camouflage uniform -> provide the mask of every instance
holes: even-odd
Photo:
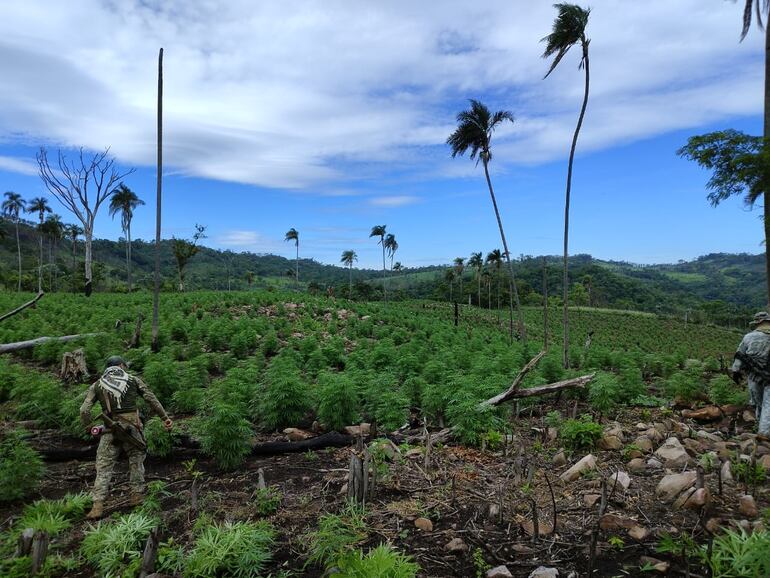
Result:
[[[770,368],[770,315],[763,312],[755,315],[754,330],[744,336],[739,346],[731,369],[737,381],[743,374],[747,375],[750,403],[755,409],[758,425],[758,433],[765,435],[770,435],[770,391],[765,390],[770,384],[769,376],[766,368]]]
[[[95,402],[99,401],[103,413],[111,415],[112,419],[132,425],[141,432],[143,428],[136,404],[139,395],[146,401],[152,411],[166,421],[168,417],[163,407],[144,382],[129,374],[119,367],[108,367],[100,380],[90,386],[80,410],[81,420],[86,428],[92,422],[91,410]],[[129,483],[132,496],[140,496],[144,491],[144,460],[147,452],[118,438],[107,428],[102,435],[98,446],[96,460],[96,476],[92,493],[94,503],[102,503],[107,496],[115,465],[122,449],[129,459]]]

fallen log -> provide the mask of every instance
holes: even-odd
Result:
[[[517,375],[509,388],[504,392],[479,404],[479,410],[489,406],[496,406],[514,397],[514,393],[518,390],[524,378],[539,362],[546,353],[545,351],[542,351],[527,363]]]
[[[84,333],[86,334],[66,335],[68,336],[50,337],[46,336],[24,341],[4,344],[0,344],[0,354],[13,352],[32,348],[38,345],[52,341],[61,342],[66,342],[73,341],[78,339],[102,335],[101,333]]]
[[[255,456],[264,456],[318,450],[333,447],[345,447],[353,445],[357,441],[355,437],[332,431],[310,439],[294,442],[268,442],[256,444],[251,448],[250,455]],[[37,448],[44,460],[51,462],[57,462],[75,460],[91,460],[95,458],[97,445],[93,443],[79,447],[53,448],[47,447]],[[173,456],[178,457],[188,457],[201,453],[199,442],[186,436],[176,441]]]
[[[544,395],[569,388],[583,388],[595,378],[595,374],[590,374],[546,385],[526,389],[522,389],[512,393],[508,399],[516,399]]]
[[[8,318],[13,316],[27,308],[36,304],[37,301],[42,298],[44,294],[43,292],[39,292],[32,300],[20,306],[15,309],[4,314],[0,318],[0,322]]]

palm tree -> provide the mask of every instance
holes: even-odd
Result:
[[[19,227],[20,213],[24,211],[26,207],[26,202],[22,199],[21,195],[14,192],[9,191],[4,194],[5,198],[2,204],[2,209],[3,215],[13,220],[15,227],[17,245],[18,267],[18,291],[21,292],[22,274],[22,265],[20,245]]]
[[[770,0],[763,0],[760,6],[760,0],[745,0],[743,16],[743,26],[741,36],[741,42],[747,36],[752,20],[752,11],[756,12],[756,20],[760,29],[765,28],[765,78],[764,103],[764,124],[763,128],[764,146],[768,147],[770,136],[770,26],[763,26],[762,11],[766,14],[770,11]],[[770,215],[770,189],[764,191],[764,225],[766,252],[766,279],[768,295],[768,301],[770,305],[770,251]]]
[[[453,302],[453,284],[455,276],[455,270],[450,267],[445,272],[445,279],[449,285],[449,299],[450,303]]]
[[[586,27],[589,19],[590,9],[585,9],[573,4],[562,3],[554,5],[558,12],[551,34],[541,39],[547,44],[543,55],[544,59],[555,56],[545,77],[550,75],[571,47],[579,43],[582,49],[582,55],[579,65],[585,72],[585,84],[583,100],[577,124],[574,132],[569,156],[565,200],[565,210],[563,270],[563,363],[565,368],[569,367],[568,275],[568,248],[570,196],[574,156],[579,133],[583,122],[588,101],[590,80],[589,67],[589,54],[588,49],[590,41],[586,36]]]
[[[64,229],[64,225],[59,214],[53,214],[47,218],[42,228],[45,235],[49,241],[49,289],[54,291],[54,274],[56,274],[56,250],[59,242],[62,238]]]
[[[76,245],[78,237],[83,234],[83,230],[78,224],[69,224],[64,226],[64,236],[69,239],[72,245],[72,281],[73,293],[76,292]]]
[[[476,276],[478,284],[478,288],[477,303],[478,307],[481,308],[481,272],[483,265],[483,260],[481,251],[480,252],[472,253],[468,261],[469,266],[475,269]]]
[[[386,225],[376,225],[372,227],[369,237],[380,237],[380,241],[377,243],[382,245],[383,274],[383,289],[385,302],[387,303],[387,285],[386,274],[385,255],[386,247],[385,243]]]
[[[353,250],[347,250],[342,252],[341,258],[341,262],[349,268],[349,295],[348,297],[352,299],[352,269],[354,262],[358,260],[356,252]]]
[[[131,223],[134,211],[138,206],[146,204],[136,194],[123,183],[120,183],[117,190],[110,199],[109,214],[114,218],[117,213],[121,213],[121,227],[126,236],[126,251],[127,281],[128,291],[132,292],[131,267]]]
[[[393,264],[394,256],[399,246],[394,234],[388,233],[384,240],[384,246],[387,251],[389,257],[391,261],[391,272],[393,269]]]
[[[488,300],[487,299],[488,309],[491,309],[491,286],[492,284],[491,273],[488,268],[485,267],[480,275],[483,279],[484,285],[487,289],[487,294]]]
[[[460,295],[459,298],[461,302],[463,299],[463,284],[464,262],[464,258],[458,257],[453,260],[455,272],[459,280],[459,291]]]
[[[473,160],[477,157],[483,164],[486,179],[493,205],[504,249],[504,255],[509,267],[511,292],[514,296],[518,315],[519,333],[526,344],[526,332],[515,279],[514,272],[502,223],[489,173],[488,165],[492,158],[491,147],[491,138],[495,129],[506,121],[513,123],[514,119],[513,114],[509,111],[498,111],[493,114],[484,104],[471,98],[471,109],[457,113],[458,128],[446,139],[451,148],[453,158],[470,150],[470,159]],[[510,333],[513,338],[512,312],[513,303],[511,305],[511,322]]]
[[[392,271],[394,271],[398,273],[403,272],[404,268],[402,264],[400,262],[396,262],[392,267]]]
[[[39,218],[38,232],[39,240],[39,260],[38,293],[42,292],[42,273],[43,251],[43,229],[45,214],[51,212],[51,209],[46,198],[42,197],[32,198],[25,212],[30,213],[37,213]]]
[[[294,274],[297,287],[298,290],[299,288],[298,263],[299,234],[297,230],[292,228],[285,234],[285,241],[294,241],[296,249],[295,270],[295,274]]]
[[[500,292],[500,272],[503,258],[500,249],[496,249],[487,254],[486,258],[486,262],[491,265],[494,265],[495,269],[496,287],[498,317],[499,319],[499,310],[501,305]]]

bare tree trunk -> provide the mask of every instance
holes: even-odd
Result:
[[[19,221],[18,214],[15,221],[16,235],[17,244],[18,266],[18,290],[20,293],[22,286],[22,264],[20,244],[19,229]]]
[[[589,69],[588,46],[583,44],[583,60],[585,71],[585,86],[584,97],[577,125],[573,137],[569,158],[565,200],[564,252],[563,259],[563,366],[569,369],[569,329],[568,306],[568,250],[570,197],[574,155],[579,134],[584,118],[588,100],[590,79]]]
[[[76,240],[73,239],[72,246],[72,293],[76,293],[77,286],[76,283]]]
[[[547,352],[548,348],[548,297],[547,270],[547,261],[546,257],[543,257],[543,286],[544,308],[544,348]]]
[[[162,171],[162,103],[163,83],[162,70],[163,48],[160,48],[158,62],[158,83],[157,106],[157,185],[156,208],[156,229],[155,252],[154,287],[153,300],[152,341],[152,350],[158,352],[159,312],[160,272],[161,215]]]
[[[126,229],[127,237],[127,244],[126,248],[127,266],[127,281],[128,291],[130,294],[132,290],[131,269],[131,241],[130,224],[130,220]]]
[[[298,291],[300,287],[299,283],[298,266],[298,251],[299,241],[297,238],[296,246],[296,250],[295,269],[295,280],[297,289]]]
[[[764,125],[763,134],[765,141],[765,148],[768,148],[768,140],[770,137],[770,26],[765,25],[765,81],[764,104]],[[766,279],[768,295],[768,307],[770,307],[770,182],[765,183],[764,204],[764,223],[765,239],[766,261]]]
[[[526,328],[524,322],[512,263],[510,259],[510,255],[494,193],[488,169],[488,160],[484,157],[483,162],[485,174],[500,232],[503,245],[505,258],[509,266],[510,278],[510,287],[515,300],[518,316],[519,333],[525,345],[527,341]],[[511,322],[510,331],[511,338],[513,338],[513,326]],[[510,303],[511,313],[512,318],[513,303]]]
[[[84,237],[85,235],[85,290],[84,292],[86,296],[90,296],[93,290],[92,283],[92,249],[93,225],[92,223],[85,227]]]
[[[386,267],[385,254],[384,235],[381,239],[382,248],[383,270],[383,284],[384,298],[386,305],[388,300],[387,297],[387,274]]]
[[[42,293],[42,276],[43,254],[43,234],[42,230],[43,222],[42,215],[40,220],[39,239],[39,264],[38,287],[38,293]]]
[[[349,294],[348,298],[352,300],[352,261],[349,267]]]

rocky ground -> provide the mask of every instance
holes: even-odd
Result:
[[[564,452],[557,430],[547,427],[541,417],[523,417],[514,424],[513,436],[497,449],[477,450],[445,443],[432,443],[427,457],[424,443],[399,444],[382,440],[372,452],[377,460],[375,491],[368,508],[369,537],[362,548],[387,540],[416,559],[424,577],[483,576],[584,576],[591,569],[595,576],[645,575],[641,569],[666,575],[701,573],[694,560],[656,552],[662,536],[687,534],[702,544],[722,528],[762,529],[770,500],[764,474],[770,467],[770,443],[760,441],[751,433],[753,416],[734,407],[696,412],[629,410],[604,423],[604,435],[597,448],[589,453]],[[192,503],[193,468],[185,456],[147,460],[148,479],[163,480],[170,494],[163,498],[164,538],[188,544],[195,517],[204,510],[215,519],[253,519],[259,516],[253,498],[261,469],[267,484],[279,488],[283,501],[271,520],[281,533],[272,571],[289,570],[300,576],[322,576],[322,568],[305,567],[307,532],[315,527],[319,514],[341,510],[345,502],[351,447],[251,459],[237,472],[223,474],[202,458],[193,467],[203,473],[198,483],[197,504]],[[86,489],[94,478],[93,461],[74,461],[50,464],[40,495],[51,498]],[[124,511],[125,469],[123,465],[109,505],[111,511]],[[87,524],[81,523],[62,539],[63,551],[76,550]],[[0,510],[1,519],[11,523],[21,504]],[[745,476],[754,466],[763,475]]]

